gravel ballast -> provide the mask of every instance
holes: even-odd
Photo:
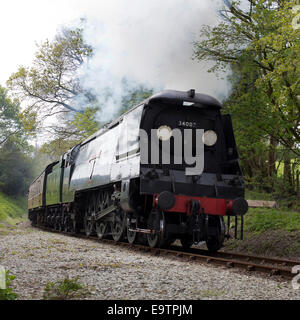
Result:
[[[98,299],[102,300],[113,299],[121,300],[142,299],[164,299],[168,300],[189,299],[195,300],[202,299],[300,299],[300,290],[294,290],[290,281],[275,277],[270,278],[256,273],[248,273],[235,269],[183,261],[178,258],[152,255],[109,244],[42,231],[33,228],[26,224],[6,234],[0,229],[0,264],[17,277],[13,282],[14,291],[19,294],[19,299],[42,299],[45,286],[48,282],[56,282],[67,277],[72,278],[79,277],[79,281],[87,286],[92,294],[82,299]]]

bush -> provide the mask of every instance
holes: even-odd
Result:
[[[0,300],[14,300],[18,298],[18,294],[15,293],[11,287],[11,283],[16,277],[13,275],[9,275],[10,271],[6,271],[5,273],[6,281],[6,289],[0,289]]]

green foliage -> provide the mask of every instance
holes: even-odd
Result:
[[[10,195],[24,195],[27,191],[28,186],[33,177],[32,171],[31,159],[29,155],[31,148],[28,143],[28,139],[30,135],[34,134],[36,126],[35,124],[36,120],[33,114],[20,113],[20,105],[18,100],[11,100],[8,96],[7,90],[0,86],[0,190]]]
[[[94,49],[83,40],[83,28],[63,28],[52,41],[47,40],[39,45],[32,67],[28,68],[21,66],[18,71],[11,75],[7,83],[12,92],[24,101],[28,101],[28,107],[21,113],[19,118],[26,130],[40,129],[41,132],[46,132],[51,134],[53,140],[43,145],[41,152],[50,156],[52,160],[56,160],[63,153],[99,129],[99,125],[96,119],[96,113],[99,109],[98,103],[96,98],[90,91],[86,90],[82,87],[78,73],[79,67],[92,56]],[[50,124],[44,127],[44,120],[51,116],[57,119]],[[83,106],[88,106],[83,112]],[[37,122],[39,125],[37,129]]]
[[[141,85],[136,86],[132,89],[126,89],[129,88],[126,81],[123,81],[123,85],[128,93],[123,97],[121,104],[122,106],[120,110],[119,114],[121,114],[129,110],[136,105],[140,103],[144,100],[148,98],[152,95],[153,95],[153,89],[147,88],[145,86]]]
[[[22,66],[7,80],[7,85],[16,96],[28,102],[28,106],[19,116],[20,120],[27,131],[39,130],[51,135],[51,140],[43,145],[39,153],[43,153],[53,160],[57,159],[65,152],[73,146],[79,143],[101,128],[102,123],[96,121],[96,115],[100,108],[97,98],[90,90],[86,90],[82,85],[78,70],[93,54],[93,48],[83,40],[83,29],[79,27],[74,29],[66,28],[62,29],[52,41],[47,40],[39,45],[32,67],[27,68]],[[129,83],[125,79],[122,83],[122,90],[128,93],[124,98],[120,107],[121,114],[153,93],[148,89],[141,85]],[[102,94],[104,100],[113,99],[113,91],[108,88]],[[48,117],[56,117],[55,121],[45,127],[44,120]]]
[[[100,129],[102,125],[96,118],[99,111],[98,107],[89,106],[81,113],[76,113],[73,119],[68,121],[68,122],[55,139],[43,145],[39,151],[41,153],[48,155],[53,161],[58,159],[65,152],[75,145],[87,138]],[[153,91],[140,85],[135,89],[128,89],[128,94],[122,99],[122,106],[120,109],[119,114],[123,113],[144,100],[153,94]],[[127,86],[126,82],[122,82],[125,89]]]
[[[286,192],[287,188],[284,184],[283,180],[281,179],[277,179],[274,189],[275,190],[271,193],[266,193],[261,191],[261,188],[247,189],[246,190],[245,198],[248,200],[257,200],[276,201],[277,204],[280,209],[284,211],[284,210],[288,211],[293,210],[300,213],[300,198],[296,195],[292,195]]]
[[[65,133],[63,136],[63,132],[56,138],[49,142],[42,145],[43,146],[39,149],[39,153],[40,157],[43,154],[48,156],[51,161],[54,161],[60,158],[61,155],[77,144],[81,142],[88,137],[100,129],[100,123],[96,119],[96,115],[99,108],[87,107],[83,113],[77,113],[72,121],[70,121],[69,128],[68,132],[73,134]]]
[[[300,156],[300,150],[296,143],[300,141],[299,127],[300,123],[299,86],[299,67],[300,42],[299,36],[300,30],[293,28],[292,21],[295,15],[291,8],[297,4],[297,0],[286,1],[264,0],[253,1],[248,0],[249,9],[242,9],[239,1],[226,1],[220,13],[224,21],[214,27],[204,26],[201,31],[201,40],[194,44],[195,51],[195,58],[201,60],[210,60],[216,62],[210,70],[211,72],[222,71],[229,67],[239,71],[240,77],[235,77],[239,84],[235,86],[236,92],[236,107],[240,106],[244,118],[248,114],[249,126],[254,129],[271,136],[288,150],[292,150],[296,155]]]
[[[13,290],[11,286],[12,282],[16,277],[14,275],[10,275],[10,271],[6,271],[5,275],[6,277],[6,289],[0,289],[0,300],[15,300],[18,298],[18,294],[16,294]]]
[[[8,96],[8,91],[4,88],[0,86],[0,147],[9,140],[21,145],[25,145],[26,138],[26,134],[33,131],[34,127],[34,121],[32,118],[30,126],[24,122],[22,116],[20,112],[20,104],[17,99],[11,100]]]
[[[251,73],[243,74],[239,68],[233,68],[233,72],[230,78],[233,85],[231,95],[225,102],[225,106],[224,111],[230,113],[232,117],[236,140],[239,149],[240,161],[248,188],[255,189],[259,189],[265,192],[274,192],[278,190],[278,199],[297,192],[297,175],[299,175],[299,161],[293,152],[279,145],[277,141],[264,130],[263,126],[263,122],[271,124],[273,116],[268,110],[262,107],[265,102],[262,96],[254,85],[254,81],[257,77],[254,72],[252,80]],[[278,131],[274,124],[273,131]]]
[[[28,134],[35,135],[38,125],[38,118],[37,113],[36,111],[32,111],[29,109],[25,109],[25,110],[19,113],[19,121],[21,122],[25,132]]]
[[[28,187],[33,178],[33,174],[32,161],[31,157],[25,153],[23,151],[19,146],[14,143],[9,141],[1,148],[0,157],[0,189],[4,192],[9,195],[25,195]]]
[[[88,92],[81,87],[79,78],[76,73],[78,69],[86,59],[92,56],[92,47],[85,43],[83,39],[83,30],[79,28],[73,29],[64,28],[52,41],[47,40],[39,46],[33,62],[33,67],[30,68],[20,67],[16,73],[12,74],[7,83],[10,89],[12,89],[16,94],[24,99],[30,99],[29,111],[37,113],[42,110],[43,118],[66,110],[77,111],[72,105],[79,98],[83,101],[91,103],[94,102],[94,97]]]
[[[265,1],[261,0],[255,1],[249,0],[240,5],[239,1],[224,0],[224,5],[220,12],[222,20],[216,27],[204,26],[201,31],[201,40],[194,44],[195,58],[201,60],[210,60],[215,63],[209,71],[214,72],[232,69],[229,78],[232,85],[232,90],[230,96],[225,102],[224,111],[232,115],[234,129],[240,156],[240,161],[248,188],[276,194],[276,198],[290,197],[300,192],[297,181],[300,174],[295,163],[300,154],[299,143],[300,139],[299,130],[300,122],[299,85],[300,31],[293,28],[292,21],[295,14],[291,9],[298,1]]]
[[[274,199],[274,197],[269,193],[264,193],[260,191],[256,190],[252,190],[246,189],[245,195],[245,199],[250,200],[260,200],[273,201]]]
[[[99,110],[98,108],[88,107],[83,111],[85,112],[81,113],[76,114],[72,123],[78,130],[78,135],[82,138],[86,138],[88,137],[100,129],[100,125],[98,121],[96,119],[96,115]]]
[[[81,110],[81,106],[89,105],[94,107],[97,103],[95,96],[90,92],[81,86],[80,79],[77,71],[80,67],[93,53],[92,47],[84,42],[83,35],[83,29],[79,28],[71,29],[67,28],[63,28],[52,41],[47,40],[39,45],[31,68],[27,68],[22,66],[8,79],[7,84],[13,94],[22,99],[23,102],[27,101],[29,106],[20,114],[20,119],[27,130],[39,129],[41,131],[51,133],[57,140],[70,140],[68,144],[72,141],[82,139],[78,132],[78,129],[71,124],[74,118],[73,113],[81,112],[86,116]],[[44,119],[55,115],[56,121],[46,127],[44,126]]]
[[[70,140],[62,138],[57,138],[47,143],[43,144],[39,151],[42,154],[48,155],[51,162],[59,159],[61,155],[67,151],[72,147],[79,143],[80,140]]]
[[[245,231],[248,232],[259,233],[264,232],[270,230],[284,230],[289,232],[296,231],[300,231],[300,213],[282,210],[280,209],[258,208],[254,209],[249,209],[248,213],[245,216]]]
[[[44,290],[43,299],[46,300],[64,300],[77,298],[84,297],[88,295],[89,295],[89,291],[86,286],[78,282],[78,277],[77,277],[73,279],[66,278],[63,280],[56,282],[58,283],[48,282],[46,285]]]

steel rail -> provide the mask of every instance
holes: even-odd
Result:
[[[290,266],[292,267],[296,265],[300,265],[300,260],[294,260],[278,258],[262,256],[257,256],[249,254],[237,253],[233,252],[219,251],[215,253],[211,253],[207,250],[199,248],[190,248],[186,250],[188,253],[192,253],[210,256],[213,257],[226,258],[244,260],[247,262],[251,261],[260,264],[278,265],[281,266]],[[183,249],[179,246],[172,246],[171,249],[174,250],[180,250]]]

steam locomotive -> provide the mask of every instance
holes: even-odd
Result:
[[[195,93],[194,89],[187,92],[168,90],[152,96],[122,115],[120,117],[62,155],[59,161],[49,164],[30,186],[28,194],[28,216],[34,226],[40,226],[73,233],[84,232],[88,236],[95,234],[101,239],[111,237],[116,241],[127,240],[130,244],[138,241],[147,242],[150,247],[161,247],[170,245],[174,240],[179,239],[183,247],[189,247],[193,244],[205,241],[210,251],[217,251],[222,247],[225,235],[224,216],[242,216],[248,211],[248,205],[244,198],[244,181],[238,159],[238,154],[230,115],[221,115],[221,104],[211,96]],[[203,170],[193,175],[185,173],[194,166],[184,158],[184,151],[175,150],[175,132],[184,134],[189,129],[192,139],[189,146],[194,155],[197,148],[196,133],[201,129],[202,134]],[[164,142],[169,142],[169,162],[165,163],[161,154],[153,161],[153,148],[162,151]],[[182,148],[186,147],[186,140],[182,138]],[[153,131],[157,137],[153,140]],[[141,139],[141,129],[144,134]]]

